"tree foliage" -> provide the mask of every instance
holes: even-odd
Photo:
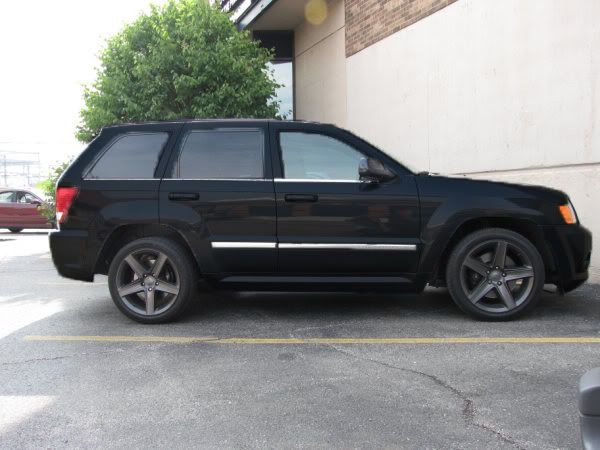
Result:
[[[268,118],[277,116],[278,104],[275,98],[275,91],[278,86],[267,69],[267,64],[271,57],[271,52],[263,48],[244,31],[238,31],[227,15],[205,0],[171,0],[162,7],[153,6],[150,13],[141,16],[107,41],[106,49],[100,54],[100,65],[95,83],[85,88],[84,95],[85,106],[81,112],[81,121],[77,133],[78,140],[89,141],[106,125],[125,122],[153,120],[169,120],[182,118],[251,117]]]

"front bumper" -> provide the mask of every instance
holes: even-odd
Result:
[[[556,284],[561,292],[568,292],[578,287],[588,279],[588,271],[591,259],[592,243],[592,233],[581,225],[558,225],[543,227],[544,238],[550,249],[554,260],[554,267],[547,282]]]
[[[52,230],[49,234],[49,243],[53,262],[60,275],[69,278],[84,281],[93,281],[93,270],[90,266],[87,256],[88,252],[87,250],[88,234],[86,231],[78,230]]]

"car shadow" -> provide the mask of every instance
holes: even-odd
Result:
[[[35,235],[47,235],[49,231],[52,231],[49,229],[45,229],[43,230],[24,230],[18,233],[14,233],[9,231],[3,231],[5,230],[0,231],[0,235],[6,235],[16,237],[20,236]]]
[[[205,291],[200,294],[198,300],[190,306],[188,318],[204,315],[243,314],[268,314],[274,317],[299,316],[317,316],[322,318],[328,316],[339,316],[369,315],[390,312],[405,314],[415,314],[436,311],[440,309],[453,309],[454,305],[446,290],[440,289],[431,289],[422,295],[416,294],[400,294],[384,292],[341,292],[329,291],[317,292],[287,291],[283,292],[243,291],[238,292],[226,291]]]
[[[600,316],[600,285],[584,285],[575,292],[565,295],[543,292],[539,302],[532,311],[513,321],[503,322],[485,322],[467,316],[455,305],[446,289],[427,288],[423,294],[312,292],[204,292],[177,323],[190,325],[195,324],[203,325],[255,318],[271,321],[328,323],[333,322],[392,322],[398,320],[397,325],[401,325],[403,320],[433,324],[439,323],[438,328],[444,328],[446,324],[463,327],[462,331],[481,328],[482,323],[490,330],[523,330],[523,324],[574,321],[580,325],[579,330],[595,329],[596,325],[592,318]]]

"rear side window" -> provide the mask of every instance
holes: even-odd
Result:
[[[5,192],[0,192],[0,203],[12,203],[16,202],[16,192],[12,191],[3,191]]]
[[[160,154],[169,137],[168,133],[161,132],[153,133],[128,133],[118,137],[109,144],[107,149],[102,152],[100,157],[85,177],[89,179],[134,179],[153,178]]]
[[[257,129],[237,129],[235,130],[205,130],[191,131],[184,139],[178,159],[173,171],[173,178],[192,179],[259,179],[264,178],[264,136],[262,131]]]

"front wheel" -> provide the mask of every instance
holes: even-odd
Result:
[[[196,292],[197,277],[194,262],[185,250],[178,243],[160,237],[138,239],[124,246],[114,257],[109,268],[108,281],[111,296],[117,307],[128,317],[142,323],[161,323],[173,320],[182,314]]]
[[[544,282],[545,273],[543,261],[535,246],[522,235],[506,229],[490,228],[472,233],[459,242],[452,252],[446,269],[446,282],[451,295],[456,304],[465,312],[480,319],[493,320],[506,320],[515,318],[534,306],[539,298]]]
[[[9,227],[8,230],[12,233],[20,233],[22,230],[23,232],[23,228],[17,227]]]

